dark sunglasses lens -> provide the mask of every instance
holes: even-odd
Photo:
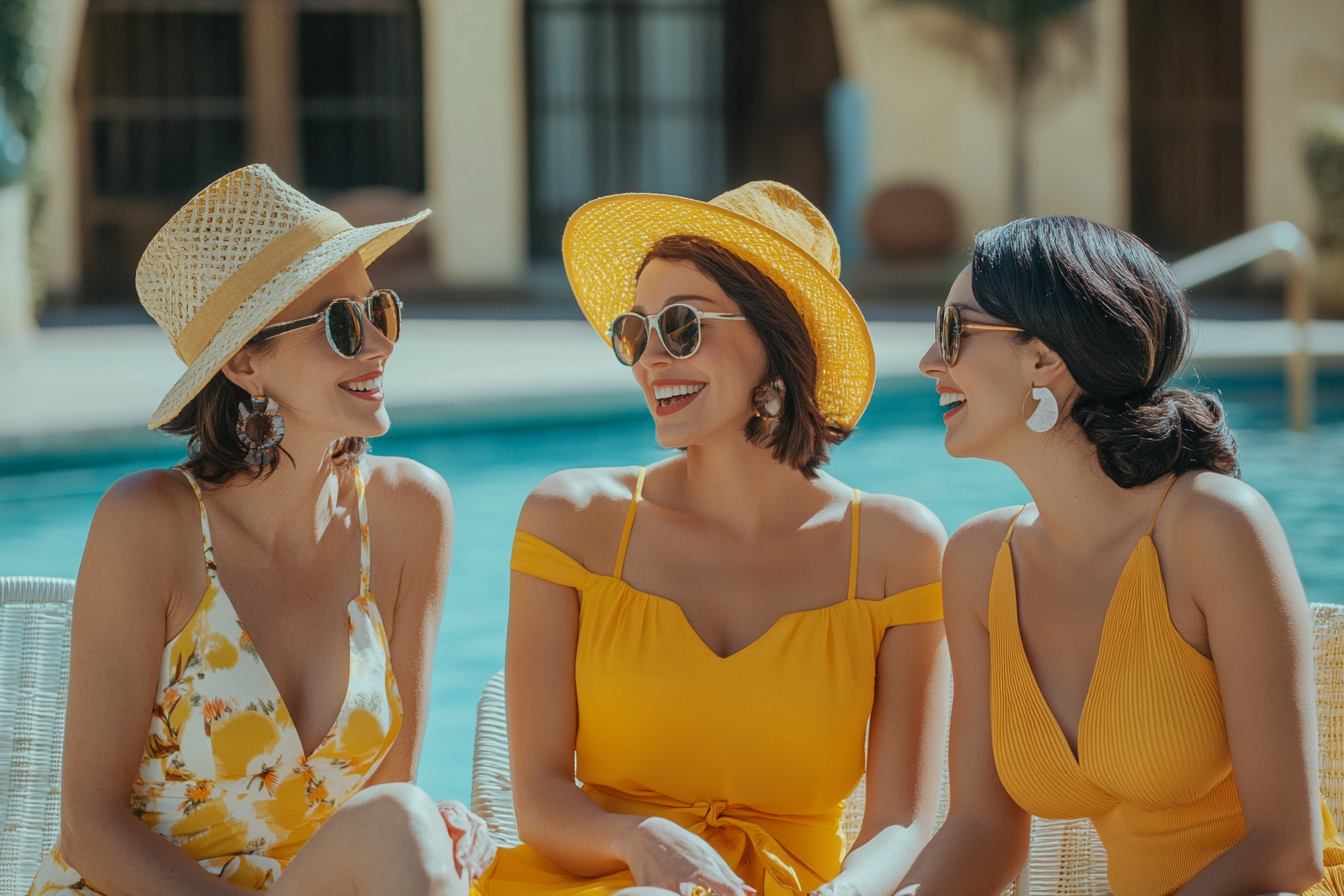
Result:
[[[371,323],[381,331],[388,339],[394,343],[398,341],[401,322],[401,315],[396,296],[389,291],[377,291],[370,299],[368,303],[368,312]]]
[[[685,305],[670,305],[663,312],[660,321],[660,330],[663,335],[665,347],[672,356],[679,359],[687,358],[695,352],[698,347],[700,339],[700,323],[694,309]]]
[[[643,317],[635,314],[623,314],[616,318],[612,325],[611,340],[613,351],[620,362],[627,366],[633,366],[642,354],[647,343],[648,333],[647,324]]]
[[[338,353],[347,358],[353,358],[359,354],[363,341],[359,314],[351,302],[339,301],[332,304],[328,309],[326,319],[327,334],[332,346]]]
[[[955,307],[949,307],[942,313],[939,337],[941,351],[943,359],[948,366],[954,365],[957,359],[959,347],[960,313]]]

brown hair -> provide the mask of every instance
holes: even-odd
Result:
[[[779,379],[785,387],[782,413],[773,426],[755,415],[746,423],[745,436],[750,444],[771,448],[775,460],[788,464],[810,479],[815,478],[818,467],[829,460],[829,448],[847,438],[853,430],[825,419],[817,403],[818,360],[803,319],[782,288],[766,274],[716,241],[694,235],[680,234],[661,238],[647,253],[636,274],[637,278],[651,259],[688,262],[717,283],[727,296],[736,302],[763,345],[767,359],[765,383]]]
[[[247,451],[238,438],[239,405],[250,407],[250,394],[232,382],[221,371],[216,373],[173,419],[160,428],[171,434],[188,436],[188,461],[182,465],[200,482],[211,485],[223,485],[240,476],[246,476],[255,481],[270,477],[279,462],[262,466],[252,466],[245,461]],[[357,462],[369,447],[368,440],[362,437],[348,437],[337,440],[332,447],[332,461],[338,470]],[[293,464],[293,459],[280,445],[275,451]],[[249,342],[247,347],[262,346],[265,342]]]
[[[1023,328],[1021,339],[1037,338],[1060,355],[1081,392],[1069,414],[1096,449],[1099,465],[1109,478],[1124,489],[1145,485],[1173,473],[1205,469],[1235,477],[1240,475],[1236,445],[1217,395],[1169,385],[1186,360],[1189,342],[1189,312],[1186,295],[1168,265],[1149,246],[1131,234],[1077,217],[1047,217],[1014,221],[977,235],[972,264],[972,290],[982,309],[1005,323]]]

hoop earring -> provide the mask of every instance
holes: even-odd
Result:
[[[759,386],[753,391],[752,398],[753,413],[768,424],[772,424],[777,421],[782,414],[784,398],[786,391],[782,381],[777,378],[770,382]]]
[[[248,450],[245,459],[250,466],[261,467],[275,462],[278,447],[285,433],[283,416],[279,414],[279,406],[274,400],[261,396],[252,396],[250,411],[245,403],[239,402],[239,419],[237,425],[237,434],[240,442]]]
[[[1056,425],[1059,415],[1059,407],[1056,398],[1048,388],[1042,387],[1033,387],[1023,401],[1023,411],[1028,397],[1039,401],[1037,408],[1025,422],[1026,426],[1033,431],[1039,433],[1047,432]]]

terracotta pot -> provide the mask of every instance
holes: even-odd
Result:
[[[889,187],[876,194],[869,202],[864,217],[864,232],[871,250],[876,256],[895,259],[935,257],[945,255],[952,250],[959,229],[956,210],[948,194],[936,186],[920,184],[905,184]]]

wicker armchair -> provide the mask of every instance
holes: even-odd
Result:
[[[60,767],[69,673],[71,603],[75,584],[71,579],[12,577],[0,579],[0,896],[18,896],[26,892],[42,859],[54,844],[59,833]]]
[[[1100,896],[1110,892],[1106,874],[1106,852],[1089,820],[1050,820],[1033,817],[1029,861],[1021,876],[1006,892],[1005,896]],[[1335,819],[1344,818],[1344,605],[1312,604],[1319,736],[1321,789]],[[498,672],[486,685],[478,705],[471,808],[486,821],[499,844],[509,846],[519,843],[511,789],[504,707],[504,675]],[[863,814],[865,784],[861,782],[846,804],[842,825],[850,844],[857,837]],[[948,786],[945,763],[939,810],[939,824],[947,816]]]

